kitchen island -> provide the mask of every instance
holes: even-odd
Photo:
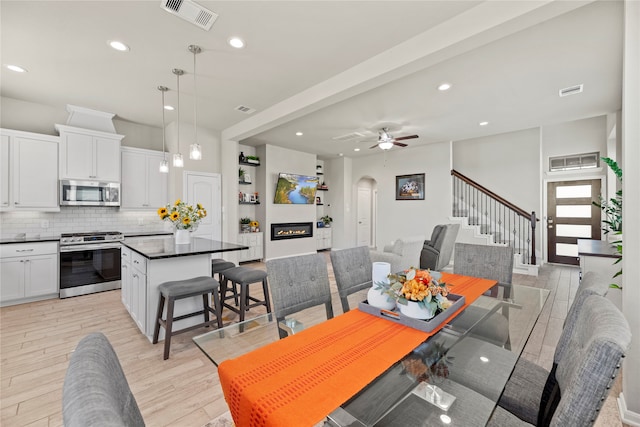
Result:
[[[145,336],[152,342],[159,296],[158,287],[162,282],[188,279],[201,276],[211,276],[211,254],[248,249],[247,246],[201,238],[192,238],[190,244],[176,245],[173,236],[158,236],[152,237],[126,238],[122,243],[122,292],[122,301],[134,321]],[[176,301],[174,317],[197,311],[202,309],[202,300],[199,296]],[[202,322],[201,317],[191,317],[173,323],[176,330]],[[164,328],[160,329],[160,339],[164,339]]]

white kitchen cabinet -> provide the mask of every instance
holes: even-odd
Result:
[[[125,307],[140,330],[146,334],[147,318],[147,268],[146,259],[139,254],[124,246],[121,247],[121,298]]]
[[[58,244],[54,242],[44,242],[42,243],[23,243],[2,245],[0,249],[0,304],[4,306],[43,299],[58,297]]]
[[[164,157],[163,153],[158,151],[121,147],[121,209],[154,210],[167,204],[168,174],[159,172],[159,166]]]
[[[121,300],[123,304],[129,313],[131,312],[131,279],[132,275],[131,270],[131,250],[122,245],[121,250]]]
[[[248,233],[239,233],[238,244],[250,247],[246,250],[240,251],[239,256],[239,261],[242,262],[246,261],[259,260],[263,258],[263,232],[252,232]]]
[[[317,250],[331,249],[332,243],[332,239],[331,228],[327,227],[323,228],[316,228],[316,246]]]
[[[0,157],[1,179],[0,202],[0,210],[17,210],[21,209],[59,211],[58,190],[58,151],[59,137],[4,129],[0,131],[2,135]]]
[[[63,125],[54,125],[60,134],[59,179],[99,180],[109,182],[120,182],[120,146],[123,135],[79,128]]]

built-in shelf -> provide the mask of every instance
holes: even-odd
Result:
[[[318,187],[317,190],[320,191],[328,191],[328,188],[326,187]]]
[[[259,202],[249,202],[239,201],[239,204],[252,205],[257,205],[261,203]]]
[[[251,166],[255,167],[260,166],[260,163],[241,162],[238,163],[241,165]]]
[[[239,181],[239,184],[242,185],[250,185],[254,183],[249,182]]]
[[[321,172],[316,172],[316,175],[323,175],[323,173]]]
[[[316,206],[322,206],[325,204],[321,203],[316,203]]]

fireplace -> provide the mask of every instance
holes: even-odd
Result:
[[[302,238],[313,237],[313,222],[300,222],[296,223],[271,223],[271,240],[280,240],[298,238]]]

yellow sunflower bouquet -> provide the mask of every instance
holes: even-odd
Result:
[[[170,221],[177,230],[196,230],[199,223],[202,219],[207,216],[207,213],[200,203],[197,203],[195,207],[187,204],[178,199],[174,204],[167,204],[166,206],[159,208],[157,212],[161,220]]]

